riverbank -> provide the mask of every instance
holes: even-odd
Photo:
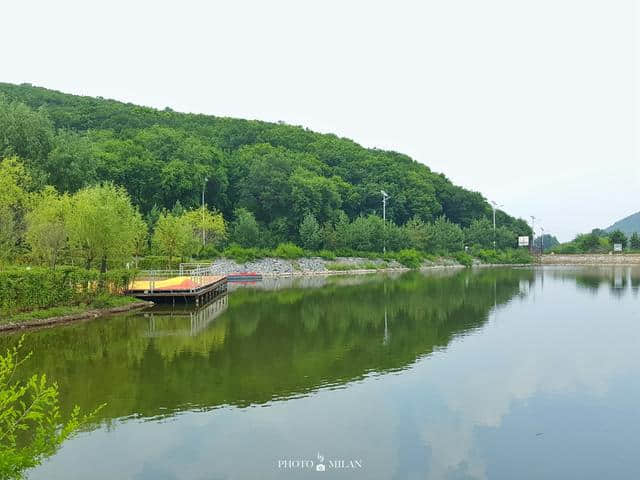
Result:
[[[236,272],[254,272],[266,277],[350,274],[358,274],[380,272],[400,272],[411,270],[395,260],[371,259],[356,257],[338,257],[332,260],[328,260],[318,257],[305,257],[298,259],[264,258],[242,263],[231,259],[223,258],[217,259],[211,263],[212,272],[217,275],[226,275]],[[424,260],[418,269],[454,267],[463,267],[460,263],[453,259],[444,257],[431,260]]]
[[[640,265],[640,254],[626,254],[546,254],[539,257],[538,263],[544,265],[604,265]]]
[[[0,332],[34,328],[54,325],[72,322],[82,320],[93,319],[114,314],[131,311],[148,307],[153,305],[153,302],[135,299],[131,299],[131,301],[120,305],[103,308],[92,308],[88,306],[84,306],[70,307],[57,307],[18,314],[6,319],[0,320]],[[64,309],[71,313],[59,314]]]

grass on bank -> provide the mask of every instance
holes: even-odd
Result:
[[[113,308],[127,305],[140,301],[137,298],[121,295],[101,294],[91,302],[74,305],[57,306],[23,312],[11,315],[7,317],[0,317],[0,324],[15,323],[22,323],[35,320],[40,320],[57,317],[83,313],[92,310]]]
[[[326,264],[327,270],[334,271],[343,271],[366,270],[375,270],[388,268],[389,266],[388,262],[378,263],[371,262],[355,263],[333,262]]]

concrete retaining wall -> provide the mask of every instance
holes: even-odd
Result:
[[[582,254],[560,255],[561,254],[551,255],[546,255],[540,256],[540,263],[552,265],[636,265],[640,265],[640,254]]]

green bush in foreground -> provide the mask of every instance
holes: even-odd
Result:
[[[57,385],[48,383],[45,375],[34,375],[25,382],[16,381],[16,372],[30,356],[20,357],[21,340],[18,345],[0,356],[0,479],[23,479],[25,471],[38,465],[57,450],[63,442],[77,431],[97,410],[90,415],[81,417],[78,406],[74,408],[68,421],[62,423],[59,407]]]

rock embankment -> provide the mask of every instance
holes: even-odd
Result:
[[[640,254],[569,254],[565,255],[555,254],[556,255],[548,254],[540,256],[540,263],[548,265],[640,265]]]
[[[225,275],[236,272],[255,272],[267,276],[282,276],[351,273],[362,273],[378,271],[402,271],[408,269],[395,260],[390,261],[353,257],[339,257],[333,260],[327,260],[317,257],[310,257],[291,260],[276,258],[265,258],[243,263],[224,258],[215,260],[212,265],[214,274]],[[450,259],[441,259],[441,261],[425,261],[422,268],[445,267],[457,267],[461,266],[454,260]]]
[[[215,274],[225,275],[236,272],[255,272],[266,276],[301,275],[337,273],[342,270],[346,271],[363,270],[370,270],[374,271],[379,269],[392,270],[406,269],[401,264],[395,261],[385,262],[381,260],[371,260],[363,258],[341,257],[334,260],[327,260],[317,257],[310,257],[291,260],[278,258],[265,258],[243,263],[234,260],[223,258],[214,261],[212,267]]]

